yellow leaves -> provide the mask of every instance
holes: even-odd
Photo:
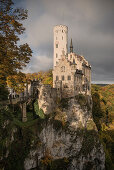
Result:
[[[52,156],[51,155],[49,149],[46,149],[45,154],[43,159],[41,159],[41,163],[45,165],[46,165],[50,164],[52,160]]]
[[[10,76],[7,77],[7,85],[12,88],[18,93],[23,91],[25,86],[25,80],[24,82],[25,78],[25,74],[20,72],[18,74]]]
[[[41,80],[43,84],[48,84],[52,86],[53,84],[52,70],[50,70],[46,72],[41,71],[37,73],[27,73],[26,76],[27,81],[28,80],[32,80],[36,79]]]

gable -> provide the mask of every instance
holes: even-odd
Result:
[[[61,58],[58,63],[54,68],[54,71],[60,72],[64,71],[63,72],[71,71],[71,66],[69,61],[65,58]]]

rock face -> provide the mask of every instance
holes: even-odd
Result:
[[[99,140],[97,130],[92,118],[91,105],[91,99],[89,98],[86,99],[87,103],[85,104],[80,102],[79,103],[77,98],[69,98],[71,99],[66,99],[63,102],[62,106],[58,107],[55,111],[54,116],[50,117],[47,121],[44,121],[42,125],[42,129],[37,131],[37,142],[33,143],[33,149],[31,149],[29,154],[25,160],[24,164],[25,170],[31,170],[32,168],[44,170],[48,169],[52,170],[56,170],[60,169],[65,170],[104,170],[105,168],[105,155],[103,150],[103,146],[101,144]]]
[[[38,98],[39,98],[38,102],[39,108],[41,108],[44,112],[46,115],[47,115],[53,112],[56,106],[55,104],[56,102],[57,93],[56,89],[53,88],[49,85],[41,85],[40,87],[39,85],[38,92],[39,90],[39,94]]]

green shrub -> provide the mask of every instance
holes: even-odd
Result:
[[[38,103],[37,99],[34,104],[34,108],[36,115],[37,115],[42,119],[46,118],[45,117],[43,110],[41,108],[39,109]]]
[[[0,86],[0,101],[7,100],[8,98],[8,93],[9,95],[8,89],[4,86]]]
[[[98,140],[98,136],[96,131],[92,130],[88,130],[84,129],[82,135],[83,138],[82,147],[80,151],[79,155],[82,154],[86,156],[88,155],[86,154],[89,154],[94,147],[95,145],[97,147],[99,143],[95,142]]]
[[[75,98],[80,105],[83,110],[85,106],[86,108],[87,106],[88,111],[91,109],[90,104],[88,100],[88,96],[82,94],[78,94],[80,95],[75,96]]]

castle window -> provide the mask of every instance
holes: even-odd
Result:
[[[68,76],[68,80],[71,80],[71,76]]]
[[[63,34],[63,29],[62,32]]]
[[[64,88],[68,88],[68,85],[66,84],[65,83]]]
[[[58,48],[58,44],[56,44],[56,48]]]
[[[63,41],[63,37],[62,35],[62,39]]]
[[[56,57],[57,59],[58,55],[56,52]]]
[[[60,77],[62,78],[62,81],[64,81],[64,76]]]
[[[75,64],[75,59],[73,59],[73,64]]]
[[[65,66],[62,66],[61,68],[61,72],[65,72]]]
[[[56,66],[58,63],[59,62],[56,62]]]
[[[60,80],[59,79],[58,75],[57,77],[56,75],[56,81]]]

